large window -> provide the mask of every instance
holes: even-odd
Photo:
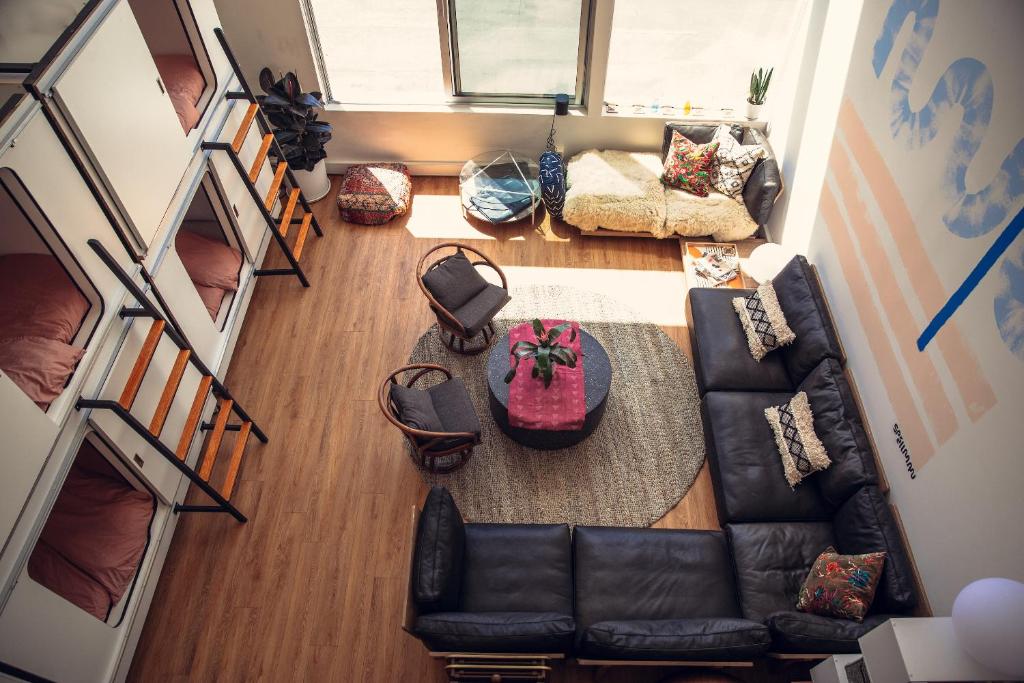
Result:
[[[711,4],[689,0],[618,0],[614,6],[604,99],[618,105],[621,112],[634,105],[648,106],[654,103],[679,108],[690,102],[691,106],[713,112],[730,109],[742,114],[752,69],[775,67],[775,82],[785,71],[791,53],[799,54],[800,46],[794,37],[809,8],[810,0],[721,0]]]
[[[328,97],[334,102],[358,104],[437,104],[454,101],[543,102],[563,92],[576,103],[582,103],[590,6],[589,0],[515,0],[303,0]]]

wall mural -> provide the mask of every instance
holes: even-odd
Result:
[[[916,112],[911,108],[909,98],[910,88],[932,36],[939,11],[939,0],[895,0],[888,11],[880,34],[875,43],[872,64],[876,78],[880,75],[891,55],[897,35],[908,18],[913,15],[912,35],[902,53],[891,87],[891,135],[911,150],[930,144],[939,131],[940,122],[948,120],[947,113],[956,106],[962,109],[961,121],[945,172],[944,185],[948,207],[942,217],[947,229],[956,236],[969,239],[984,236],[1003,225],[1014,210],[1018,211],[998,235],[991,246],[917,337],[917,348],[924,350],[991,269],[1001,261],[1002,287],[993,304],[995,323],[1004,342],[1017,358],[1024,361],[1024,245],[1015,242],[1024,228],[1024,210],[1020,209],[1024,195],[1024,137],[1019,141],[1006,157],[995,177],[981,190],[971,193],[966,190],[966,173],[980,146],[991,120],[994,91],[991,77],[984,63],[972,58],[956,59],[937,81],[928,102]]]

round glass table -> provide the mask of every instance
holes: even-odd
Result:
[[[580,333],[583,358],[585,409],[585,418],[582,430],[541,430],[520,428],[511,426],[508,413],[509,387],[504,381],[504,377],[509,370],[509,335],[505,334],[496,341],[489,355],[487,366],[487,375],[490,409],[495,422],[504,433],[517,442],[525,446],[541,450],[554,450],[568,447],[583,441],[597,428],[604,414],[611,383],[612,371],[607,353],[596,339],[581,329]]]
[[[532,159],[521,154],[506,150],[489,152],[478,155],[465,163],[460,174],[460,195],[464,213],[492,224],[506,223],[520,220],[528,217],[532,218],[541,199],[538,163]]]

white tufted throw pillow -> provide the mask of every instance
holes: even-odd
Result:
[[[712,186],[718,191],[737,200],[742,200],[742,193],[746,183],[758,161],[766,157],[767,153],[762,144],[742,145],[732,136],[729,125],[723,124],[717,128],[712,141],[720,143],[716,155],[716,163],[711,175]]]

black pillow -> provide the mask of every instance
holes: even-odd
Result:
[[[445,432],[444,427],[434,407],[428,392],[394,383],[392,383],[390,389],[390,397],[397,407],[399,420],[411,428],[434,432]]]
[[[422,276],[423,283],[437,301],[449,312],[460,307],[485,289],[487,282],[479,273],[463,252],[458,252]]]
[[[459,604],[465,548],[465,528],[459,511],[450,493],[444,487],[434,486],[428,494],[419,519],[414,554],[412,583],[413,597],[418,608],[423,612],[438,612],[457,611]]]

